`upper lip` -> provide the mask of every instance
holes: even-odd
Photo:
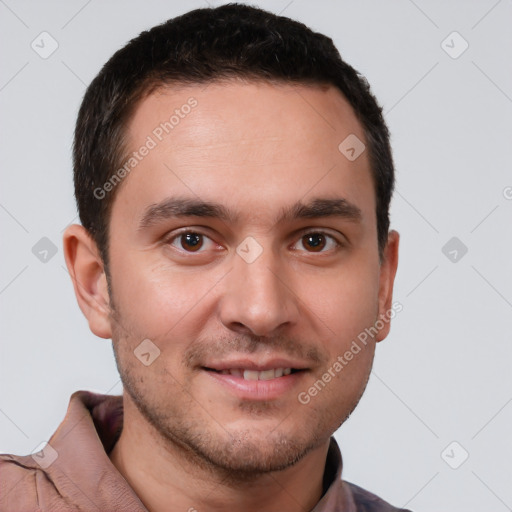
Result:
[[[202,367],[219,371],[233,369],[244,369],[256,371],[262,371],[279,368],[289,368],[299,370],[303,370],[307,369],[307,365],[299,361],[281,358],[277,358],[258,362],[248,359],[240,359],[226,360],[215,362],[209,362]]]

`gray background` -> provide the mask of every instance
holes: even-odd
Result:
[[[418,511],[512,510],[512,379],[511,375],[512,231],[511,115],[512,111],[512,0],[451,1],[329,1],[281,0],[252,3],[297,19],[332,37],[344,58],[367,77],[383,107],[390,127],[397,169],[397,189],[392,208],[392,227],[401,232],[401,254],[394,298],[403,304],[403,311],[394,319],[390,336],[378,346],[374,370],[366,393],[354,414],[336,434],[344,456],[344,478],[370,490],[394,504]],[[65,414],[70,394],[78,388],[116,394],[122,391],[109,342],[93,336],[76,303],[62,253],[62,230],[76,220],[70,154],[75,116],[85,88],[112,53],[140,31],[207,2],[73,0],[65,2],[0,0],[0,109],[1,172],[0,215],[2,262],[0,269],[0,452],[27,454],[53,433]],[[30,45],[45,30],[59,43],[56,51],[44,60]],[[31,250],[45,236],[55,245],[58,252],[43,263]],[[459,239],[443,250],[452,237]]]

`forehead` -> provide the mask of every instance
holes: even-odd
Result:
[[[366,150],[353,162],[338,148],[348,137],[355,137],[363,144],[365,140],[364,132],[350,105],[336,88],[282,83],[230,81],[207,84],[160,88],[141,101],[127,127],[127,161],[134,152],[139,153],[138,160],[129,170],[115,201],[131,205],[134,212],[141,206],[157,202],[172,194],[235,203],[252,209],[253,216],[263,207],[276,211],[308,195],[323,196],[329,193],[348,197],[353,202],[362,202],[361,209],[374,210],[373,187]]]
[[[294,84],[286,82],[271,83],[263,80],[250,82],[234,79],[203,84],[160,87],[140,102],[127,128],[129,138],[134,143],[151,133],[156,139],[165,138],[164,144],[180,145],[182,150],[203,147],[210,143],[220,150],[226,145],[235,142],[249,144],[265,139],[268,144],[273,136],[275,143],[285,150],[290,148],[285,145],[301,142],[303,146],[293,148],[295,153],[315,147],[319,151],[337,149],[336,140],[353,133],[364,141],[364,132],[350,105],[335,86]],[[230,144],[232,150],[237,149]]]

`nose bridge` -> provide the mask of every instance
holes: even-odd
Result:
[[[278,257],[270,247],[264,248],[259,244],[259,249],[250,239],[246,244],[242,243],[237,249],[237,253],[234,258],[233,270],[228,274],[228,280],[221,308],[221,318],[224,325],[232,329],[239,329],[243,326],[253,334],[261,336],[268,335],[285,324],[295,322],[297,315],[294,296],[284,282],[286,277],[282,270],[282,265]]]

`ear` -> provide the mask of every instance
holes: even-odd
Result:
[[[384,326],[380,328],[375,338],[377,342],[381,341],[386,338],[390,330],[390,314],[392,310],[392,302],[394,281],[398,264],[399,234],[397,231],[391,230],[388,235],[388,240],[385,248],[383,252],[383,261],[381,262],[379,288],[379,314],[378,318]]]
[[[73,224],[66,229],[63,236],[63,247],[66,264],[73,283],[75,293],[80,309],[88,321],[90,330],[99,337],[107,339],[112,337],[111,325],[109,317],[110,303],[104,266],[95,242],[87,230],[81,225]]]

